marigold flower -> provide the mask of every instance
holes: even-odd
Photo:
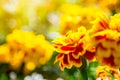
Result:
[[[107,66],[98,66],[96,73],[96,75],[97,79],[95,80],[111,80],[113,77],[115,80],[119,80],[120,78],[120,74],[118,69],[111,68]]]
[[[96,21],[93,28],[92,38],[91,39],[93,43],[92,43],[95,48],[96,46],[96,51],[95,51],[98,62],[103,65],[107,65],[111,67],[118,68],[120,67],[119,61],[120,57],[120,49],[119,51],[120,45],[119,46],[120,42],[120,36],[118,22],[119,24],[119,18],[118,18],[120,14],[117,14],[111,17],[110,18],[110,22],[105,16],[101,18],[100,18],[97,20]]]
[[[95,50],[98,62],[100,62],[100,64],[107,65],[112,67],[119,68],[120,66],[119,62],[120,56],[119,52],[120,53],[119,47],[120,47],[119,43],[120,41],[120,33],[116,32],[118,31],[109,30],[106,30],[99,32],[94,35],[94,40],[93,38],[94,42],[94,43],[96,47],[96,52]]]
[[[10,64],[13,69],[18,69],[21,65],[23,63],[25,63],[24,69],[26,73],[27,72],[34,70],[37,67],[46,63],[52,56],[53,50],[52,45],[50,45],[50,44],[45,38],[43,35],[36,35],[32,32],[26,32],[19,30],[14,30],[12,33],[7,36],[6,41],[7,39],[7,44],[9,47],[10,54],[12,58],[11,57]],[[28,66],[28,65],[32,66],[31,68],[29,67]]]
[[[98,8],[90,6],[91,7],[83,7],[76,5],[72,5],[74,4],[70,5],[62,5],[60,8],[61,13],[62,13],[60,17],[60,32],[63,36],[64,35],[70,30],[75,31],[77,31],[78,27],[83,26],[87,27],[85,28],[87,29],[91,29],[92,25],[90,22],[96,19],[97,16],[98,18],[98,14],[103,12],[101,11],[103,10],[101,10]],[[96,12],[96,14],[93,13]]]
[[[59,61],[59,65],[62,71],[63,71],[65,67],[66,68],[70,69],[72,66],[79,67],[82,65],[81,56],[83,56],[85,54],[86,50],[89,46],[89,38],[88,38],[89,36],[87,35],[87,31],[84,27],[80,27],[78,30],[78,32],[68,32],[66,36],[64,36],[61,38],[59,38],[54,40],[55,44],[55,46],[54,46],[57,52],[58,51],[59,53],[56,58],[55,60],[55,64],[58,60]]]

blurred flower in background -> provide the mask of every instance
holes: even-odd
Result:
[[[99,8],[93,6],[85,7],[79,5],[67,4],[66,5],[62,5],[60,8],[61,13],[60,22],[60,26],[59,30],[60,28],[60,32],[63,36],[64,35],[70,30],[77,31],[77,30],[80,26],[84,26],[88,29],[91,29],[92,25],[91,22],[97,18],[100,13],[103,13],[103,11]],[[93,13],[96,12],[95,14]]]
[[[0,0],[0,80],[94,80],[109,79],[107,80],[114,79],[120,79],[119,74],[119,66],[120,68],[119,59],[120,59],[119,52],[120,52],[119,47],[120,39],[119,41],[120,35],[120,25],[119,27],[120,20],[119,7],[120,1],[118,0],[61,0]],[[60,68],[58,67],[57,62],[59,63]],[[103,68],[97,67],[102,66]]]
[[[19,69],[23,62],[24,64],[24,69],[25,73],[28,73],[29,71],[33,71],[36,67],[44,64],[51,58],[53,51],[53,49],[49,42],[46,40],[45,39],[43,35],[36,35],[32,32],[26,32],[19,30],[14,30],[13,33],[9,34],[6,38],[6,45],[1,45],[1,50],[2,48],[1,53],[1,62],[8,62],[13,69]],[[5,59],[10,59],[8,60],[4,60]],[[5,58],[2,59],[2,56],[3,57]]]

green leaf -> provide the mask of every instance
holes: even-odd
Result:
[[[2,73],[0,77],[0,80],[9,80],[7,74],[6,73]]]

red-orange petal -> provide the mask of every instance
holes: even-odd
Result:
[[[74,53],[73,51],[72,53],[71,53],[74,58],[76,59],[77,58],[78,59],[80,55],[79,50],[77,48]]]
[[[100,36],[95,36],[95,39],[98,40],[102,40],[106,38],[106,35],[98,35]]]
[[[65,54],[62,53],[58,54],[54,62],[55,63],[60,60],[63,59],[64,55]]]
[[[103,43],[99,43],[97,49],[99,47],[103,50],[107,50],[107,48],[106,48],[101,44]]]
[[[77,59],[75,59],[72,55],[72,53],[70,53],[69,56],[69,60],[74,66],[79,67],[82,65],[82,61],[81,61],[80,57]]]
[[[73,66],[72,65],[69,60],[68,58],[69,58],[68,54],[64,54],[64,58],[63,58],[62,62],[65,67],[69,69]]]
[[[114,39],[106,38],[106,41],[112,42],[116,41]]]
[[[118,41],[117,40],[117,45],[120,45],[120,37]]]
[[[73,57],[75,58],[79,58],[80,54],[81,53],[82,53],[84,49],[83,48],[83,43],[80,43],[76,48],[76,49],[72,54]]]
[[[65,65],[69,65],[68,56],[68,54],[64,54],[63,63]]]
[[[70,51],[75,49],[75,47],[67,46],[63,46],[60,48],[64,51],[68,51],[69,50]]]
[[[84,55],[86,59],[87,58],[90,62],[91,61],[95,58],[95,52],[87,51],[86,52]]]
[[[79,50],[79,52],[82,52],[83,50],[83,43],[79,43],[79,45],[75,48]]]
[[[115,67],[116,66],[114,62],[114,58],[112,54],[111,56],[107,58],[105,57],[103,58],[103,62],[106,64],[111,65],[109,66]]]
[[[105,29],[109,29],[109,23],[103,20],[104,21],[101,21],[99,22],[100,26],[104,28]]]
[[[63,64],[61,60],[59,63],[59,65],[61,70],[64,71],[65,66]]]

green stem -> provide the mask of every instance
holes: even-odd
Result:
[[[76,69],[77,68],[73,67],[69,70],[65,70],[65,72],[66,72],[68,76],[68,80],[76,80],[75,76],[74,75],[75,71],[76,73]]]
[[[81,74],[82,78],[82,80],[88,80],[87,67],[87,62],[85,58],[83,56],[82,59],[82,65],[80,69]]]

